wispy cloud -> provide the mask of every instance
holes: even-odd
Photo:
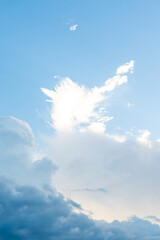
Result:
[[[77,30],[78,24],[76,24],[71,26],[70,26],[69,30],[70,28],[70,31],[74,31]]]
[[[128,108],[133,107],[135,105],[132,103],[128,102],[127,105]]]

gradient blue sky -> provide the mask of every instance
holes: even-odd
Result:
[[[160,190],[159,186],[160,178],[160,116],[159,112],[160,92],[159,70],[160,42],[160,0],[59,0],[45,0],[21,1],[1,0],[0,5],[0,204],[1,208],[0,215],[0,234],[2,240],[15,239],[62,239],[68,240],[73,239],[119,240],[160,239]]]
[[[114,120],[107,123],[107,132],[116,132],[117,127],[121,128],[122,132],[127,131],[134,126],[138,129],[148,129],[152,134],[152,138],[159,138],[160,127],[159,100],[160,102],[159,86],[159,60],[160,50],[159,46],[160,38],[160,30],[159,32],[160,20],[159,14],[160,8],[160,3],[158,0],[110,1],[103,0],[97,1],[93,0],[83,1],[40,1],[0,1],[0,57],[0,81],[1,85],[0,89],[1,113],[2,116],[12,115],[20,119],[27,121],[32,127],[33,131],[36,135],[40,133],[49,133],[50,129],[44,120],[48,117],[47,107],[50,106],[45,103],[45,98],[39,88],[44,87],[53,89],[58,80],[52,77],[56,75],[63,77],[69,77],[80,85],[84,85],[90,87],[101,86],[107,78],[113,76],[117,67],[133,59],[135,60],[135,73],[129,77],[129,83],[116,91],[109,104],[109,113],[114,116]],[[79,24],[76,31],[70,31],[68,27],[75,24]],[[127,108],[127,102],[133,103],[135,107]]]

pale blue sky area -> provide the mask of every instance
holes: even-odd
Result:
[[[88,87],[101,86],[108,77],[114,76],[117,67],[133,59],[135,60],[135,73],[129,76],[128,84],[123,86],[112,93],[109,103],[109,114],[114,116],[114,120],[108,122],[107,131],[114,132],[117,127],[121,127],[124,132],[134,126],[138,129],[148,129],[152,134],[153,138],[160,138],[160,115],[159,111],[160,93],[159,65],[160,47],[160,0],[109,0],[87,0],[77,1],[73,0],[49,1],[36,0],[20,1],[16,1],[1,0],[0,5],[0,99],[0,116],[6,116],[11,115],[28,122],[32,128],[35,134],[51,132],[44,119],[49,120],[49,115],[48,110],[49,104],[45,102],[46,96],[39,90],[42,87],[53,89],[58,80],[53,78],[55,74],[64,77],[69,77],[74,81],[81,85],[83,84]],[[76,31],[70,31],[68,27],[75,24],[79,24]],[[127,102],[134,103],[134,107],[127,108]]]

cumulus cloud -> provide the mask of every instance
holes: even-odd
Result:
[[[0,163],[0,235],[0,239],[5,240],[15,239],[34,240],[49,239],[66,240],[74,239],[97,240],[114,240],[125,239],[129,240],[150,239],[158,239],[160,236],[160,227],[142,219],[134,218],[122,222],[116,221],[109,223],[102,221],[95,221],[82,212],[81,206],[72,200],[65,197],[54,189],[50,184],[50,176],[55,170],[55,165],[47,158],[40,159],[35,161],[35,139],[31,129],[27,123],[12,117],[0,119],[0,144],[1,148]],[[108,195],[108,191],[104,188],[90,188],[80,189],[79,192],[87,192],[95,194],[99,193]],[[76,180],[73,174],[74,181]]]
[[[147,130],[139,130],[140,135],[137,137],[137,141],[140,143],[149,147],[152,147],[152,144],[150,140],[149,141],[149,136],[152,134]]]
[[[118,68],[117,69],[116,73],[118,74],[122,74],[126,73],[130,71],[130,73],[133,73],[134,69],[134,65],[135,61],[133,60],[131,60],[131,61],[123,65]]]
[[[78,25],[76,24],[71,26],[70,26],[69,30],[70,28],[70,31],[75,31],[77,29]]]
[[[105,122],[114,118],[111,116],[107,116],[103,104],[107,97],[106,94],[114,90],[115,88],[127,83],[128,79],[127,75],[120,75],[119,73],[123,74],[129,72],[134,65],[134,61],[133,60],[125,65],[120,67],[128,69],[124,71],[117,70],[118,72],[114,77],[110,78],[106,81],[102,87],[96,87],[89,89],[83,86],[80,86],[69,78],[63,79],[58,86],[56,86],[55,90],[50,90],[45,88],[41,88],[42,92],[46,95],[51,99],[53,105],[51,115],[53,122],[53,126],[57,131],[66,132],[73,132],[74,130],[83,131],[88,131],[86,130],[93,131],[99,133],[104,133],[105,129]]]
[[[1,151],[0,156],[0,175],[11,177],[18,182],[20,182],[23,184],[28,184],[40,186],[42,184],[48,183],[50,181],[50,177],[49,173],[56,171],[56,167],[51,160],[41,154],[37,152],[37,145],[31,129],[29,125],[24,121],[22,121],[13,117],[5,117],[0,119],[0,147]]]
[[[92,212],[94,217],[98,219],[104,219],[108,221],[111,221],[115,219],[123,220],[130,216],[135,215],[139,217],[144,217],[147,215],[153,215],[160,218],[160,206],[159,202],[160,194],[159,186],[160,176],[160,164],[159,160],[160,152],[160,143],[150,140],[147,134],[140,133],[140,136],[135,137],[133,136],[118,141],[115,136],[105,134],[99,135],[89,132],[77,133],[59,134],[48,141],[48,145],[50,144],[48,151],[49,156],[54,156],[55,163],[60,167],[52,179],[52,184],[58,188],[65,196],[69,197],[75,201],[80,203],[85,210]],[[105,195],[103,191],[96,191],[96,189],[105,189]],[[86,191],[90,190],[94,191]]]
[[[159,141],[150,141],[150,132],[147,130],[142,130],[138,132],[138,136],[133,134],[128,135],[108,134],[106,131],[106,122],[114,118],[108,115],[105,107],[108,93],[112,92],[115,88],[127,83],[128,79],[127,73],[133,73],[134,61],[131,61],[119,67],[116,72],[116,75],[111,78],[107,79],[103,86],[89,89],[84,86],[80,86],[68,78],[63,79],[57,87],[53,90],[42,88],[43,93],[51,99],[52,103],[51,117],[53,122],[53,127],[57,130],[58,134],[54,137],[48,140],[48,154],[50,158],[54,156],[54,162],[60,167],[52,179],[52,184],[58,188],[65,196],[70,197],[75,201],[80,203],[87,210],[93,212],[94,217],[99,219],[103,218],[109,221],[116,219],[122,219],[135,214],[140,217],[148,215],[154,215],[159,218],[160,206],[159,201],[160,193],[158,183],[160,180],[160,166],[159,162],[160,146]],[[103,191],[95,191],[93,189],[105,189],[105,195]],[[85,189],[91,189],[94,191],[87,191]],[[77,189],[85,191],[76,191]]]

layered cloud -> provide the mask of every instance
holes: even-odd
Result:
[[[106,110],[104,106],[104,102],[107,98],[106,94],[114,90],[115,88],[127,83],[128,79],[127,75],[123,75],[128,72],[132,72],[134,65],[134,61],[132,60],[124,65],[123,65],[118,68],[115,76],[107,80],[102,87],[96,87],[89,89],[83,86],[80,86],[69,78],[62,79],[59,85],[54,90],[50,90],[45,88],[41,88],[44,94],[50,98],[53,105],[51,115],[53,123],[54,128],[58,131],[65,132],[73,132],[74,130],[83,131],[95,131],[102,134],[105,130],[105,122],[114,118],[106,114]]]
[[[119,239],[136,240],[143,239],[145,240],[160,239],[160,227],[149,222],[135,217],[122,222],[116,221],[109,223],[102,221],[96,221],[87,216],[80,205],[72,200],[63,196],[52,187],[50,183],[50,177],[55,175],[56,166],[47,158],[36,159],[37,154],[35,139],[31,129],[27,123],[12,117],[0,119],[0,145],[1,149],[0,164],[0,239],[5,240],[15,239],[34,240],[49,239],[66,240],[74,239],[99,240],[121,240]],[[81,193],[87,192],[93,194],[98,194],[108,195],[109,191],[104,187],[100,187],[99,181],[96,174],[94,178],[97,178],[97,187],[93,180],[92,176],[88,175],[88,182],[93,182],[85,188],[81,188],[81,184],[77,184],[81,172],[81,182],[85,181],[86,174],[89,174],[89,169],[84,170],[85,165],[83,157],[87,157],[85,154],[88,147],[93,148],[96,143],[94,137],[90,138],[87,132],[81,135],[85,134],[86,143],[83,137],[77,146],[77,136],[72,135],[73,139],[68,136],[64,140],[64,133],[60,141],[52,142],[54,147],[52,156],[58,160],[59,168],[63,171],[68,163],[67,171],[71,171],[72,177],[72,182],[76,182],[74,192]],[[92,160],[93,169],[90,168],[90,174],[94,169],[96,155],[93,159],[95,152],[94,150],[92,154],[88,148],[90,156],[88,158]],[[81,157],[77,151],[78,147],[83,147],[83,151]],[[64,187],[69,183],[65,175],[63,183]],[[97,144],[97,155],[99,150],[103,150],[103,146]],[[94,171],[99,171],[102,166],[102,162],[100,157],[100,166]],[[70,162],[71,158],[73,161],[78,155],[82,160],[78,159],[74,162]],[[110,146],[108,142],[114,140],[108,139],[105,146]],[[63,147],[63,152],[59,151],[59,147]],[[102,143],[103,141],[97,139],[98,143]],[[63,142],[67,150],[61,145]],[[106,216],[109,215],[109,212],[105,212]],[[124,168],[123,163],[120,172]],[[79,174],[73,172],[79,170]],[[73,143],[76,137],[75,146]],[[72,145],[72,152],[69,152]],[[114,152],[113,159],[116,156]],[[91,206],[94,203],[90,201]],[[150,218],[156,218],[150,215]],[[62,154],[61,157],[57,154]]]

